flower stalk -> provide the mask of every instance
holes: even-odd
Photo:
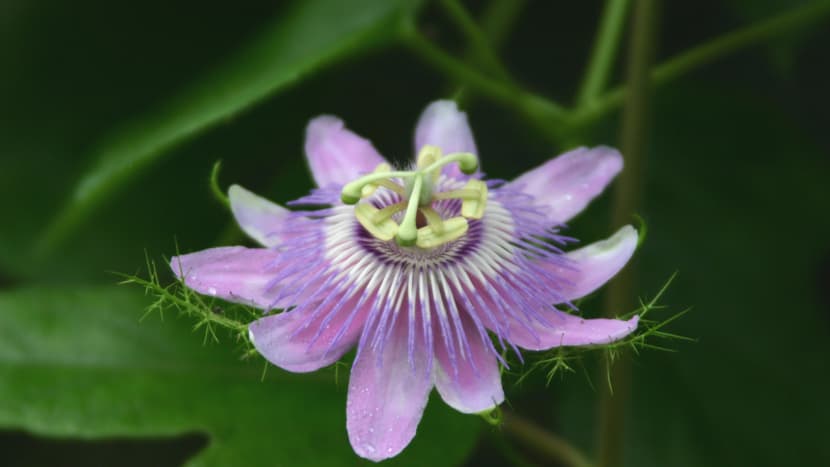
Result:
[[[540,454],[566,467],[592,467],[587,457],[567,441],[540,427],[534,423],[508,410],[502,410],[502,428],[507,434],[516,438],[529,447]]]
[[[591,58],[581,87],[577,99],[577,104],[580,108],[591,102],[599,96],[606,86],[617,54],[618,46],[629,7],[630,0],[606,0]]]
[[[785,12],[768,19],[723,35],[685,51],[653,67],[649,78],[653,87],[662,86],[695,70],[744,49],[764,42],[793,30],[797,30],[813,23],[825,20],[830,16],[830,1],[820,0]],[[603,95],[572,111],[569,115],[573,127],[583,127],[591,125],[624,104],[628,90],[627,86],[621,85],[608,91]]]
[[[406,23],[402,31],[403,43],[428,64],[455,80],[468,86],[483,96],[514,110],[540,131],[543,136],[558,144],[571,135],[594,124],[624,104],[629,90],[625,85],[600,93],[608,78],[615,53],[612,40],[619,37],[628,0],[608,0],[592,58],[575,107],[566,107],[543,96],[525,91],[522,87],[512,82],[483,74],[477,69],[451,56],[419,34],[413,24]],[[788,32],[825,19],[830,15],[830,0],[819,0],[783,13],[769,19],[724,35],[682,53],[652,68],[649,79],[653,86],[660,86],[735,52]]]
[[[493,75],[498,78],[505,81],[512,81],[509,72],[499,59],[488,38],[464,6],[457,0],[441,0],[439,3],[443,8],[449,17],[459,29],[465,37],[469,45],[473,61],[479,62],[485,68]]]

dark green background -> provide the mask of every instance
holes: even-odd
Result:
[[[138,324],[145,301],[137,290],[116,286],[113,271],[132,273],[143,268],[145,249],[152,258],[195,250],[239,238],[226,211],[211,197],[207,182],[213,161],[223,159],[222,184],[238,183],[280,202],[298,197],[312,186],[302,156],[303,129],[309,118],[325,112],[338,115],[391,159],[409,159],[414,121],[426,103],[448,95],[449,82],[406,50],[381,25],[368,32],[355,56],[349,50],[332,63],[304,70],[292,84],[160,154],[153,162],[138,166],[66,240],[46,256],[34,253],[37,239],[71,199],[76,182],[94,167],[99,148],[137,122],[153,120],[229,61],[273,24],[302,10],[268,1],[244,0],[229,4],[151,0],[140,2],[5,0],[0,5],[0,439],[3,465],[176,465],[217,439],[227,441],[200,462],[209,465],[324,465],[360,465],[344,441],[345,371],[325,371],[310,379],[271,368],[266,383],[259,383],[261,361],[238,363],[239,348],[232,340],[204,347],[186,319],[152,317]],[[696,343],[669,342],[679,353],[648,351],[636,358],[626,434],[627,466],[823,465],[830,462],[826,432],[830,420],[828,339],[830,335],[830,139],[826,133],[830,116],[830,21],[824,21],[700,69],[655,91],[646,166],[644,217],[650,234],[639,254],[639,288],[631,296],[652,296],[676,269],[680,273],[664,299],[670,312],[695,308],[668,330],[698,339]],[[518,80],[533,91],[567,103],[575,93],[589,53],[601,3],[530,0],[501,53]],[[534,374],[518,387],[510,375],[504,381],[513,408],[590,451],[594,442],[596,391],[581,373],[545,385],[542,373]],[[434,397],[428,417],[402,465],[503,465],[507,462],[501,435],[473,417],[457,416]],[[485,99],[473,99],[467,107],[485,169],[491,176],[510,179],[561,151],[513,113]],[[808,1],[661,2],[658,59],[667,58],[702,41]],[[571,234],[589,242],[611,234],[608,194],[572,224]],[[417,14],[419,29],[453,53],[462,52],[461,41],[439,9],[428,6]],[[336,11],[318,7],[306,16],[335,23],[379,2],[359,0]],[[619,121],[613,115],[596,126],[585,139],[592,144],[616,144]],[[299,56],[326,32],[313,30],[310,37],[285,46]],[[603,301],[594,297],[582,305],[591,314]],[[621,54],[615,82],[623,75],[625,54]],[[464,3],[478,13],[485,2]]]

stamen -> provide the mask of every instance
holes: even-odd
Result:
[[[373,220],[376,222],[380,222],[385,220],[389,218],[394,214],[405,209],[408,203],[402,201],[389,206],[387,206],[379,210],[376,210]]]
[[[442,192],[437,192],[433,194],[433,200],[442,200],[459,199],[463,200],[468,199],[477,199],[481,197],[481,192],[477,190],[468,189],[464,189],[454,190]]]
[[[406,207],[405,203],[402,202],[391,205],[379,210],[369,203],[362,203],[355,206],[355,216],[363,227],[376,238],[384,241],[388,241],[395,237],[399,229],[398,224],[391,218],[393,214],[402,210]]]
[[[480,194],[475,198],[467,198],[463,199],[461,210],[461,215],[467,218],[477,219],[481,219],[484,213],[488,192],[486,184],[482,181],[473,179],[468,181],[468,182],[464,189],[466,191],[476,191]]]
[[[418,169],[430,174],[433,183],[438,181],[440,174],[440,170],[434,170],[430,173],[426,168],[430,167],[442,158],[442,151],[438,147],[430,145],[424,145],[420,151],[417,160],[417,165]]]
[[[405,196],[405,190],[403,186],[390,180],[381,180],[374,183],[380,187],[384,187],[390,190],[403,197]]]
[[[388,163],[379,164],[373,172],[345,185],[340,193],[344,204],[355,204],[355,215],[359,222],[372,236],[383,241],[394,239],[400,246],[416,246],[420,248],[433,248],[455,240],[466,234],[469,228],[468,219],[481,219],[484,214],[488,193],[486,184],[478,180],[469,180],[462,189],[440,192],[433,191],[441,175],[441,169],[448,164],[457,163],[463,173],[472,174],[479,168],[475,154],[462,152],[443,155],[441,149],[435,146],[424,145],[419,152],[416,169],[411,171],[393,171]],[[360,199],[372,196],[378,187],[384,187],[398,194],[404,200],[378,210],[373,204],[366,202],[358,204]],[[433,201],[456,199],[462,200],[460,216],[444,219],[432,206]],[[399,225],[392,217],[400,211],[405,212]],[[397,179],[403,180],[406,186],[401,186]],[[423,225],[424,218],[427,225]]]
[[[387,180],[381,180],[374,183],[370,183],[361,188],[361,197],[365,198],[372,195],[376,190],[379,184]],[[385,173],[391,171],[391,166],[386,162],[380,164],[374,169],[373,173]]]
[[[382,180],[393,178],[408,178],[417,174],[417,172],[403,171],[389,171],[387,172],[373,172],[345,185],[341,192],[341,200],[346,204],[356,204],[361,199],[364,186]]]
[[[426,218],[427,222],[432,228],[438,234],[442,233],[444,229],[443,224],[443,220],[439,214],[433,209],[429,207],[422,207],[421,212],[424,216]]]
[[[459,216],[442,221],[440,232],[435,230],[435,225],[429,225],[418,229],[416,245],[421,248],[427,249],[436,247],[455,240],[463,236],[468,231],[469,225],[465,218]]]
[[[420,171],[430,166],[442,158],[442,153],[441,149],[435,146],[431,145],[424,145],[419,152],[417,159],[417,166]]]

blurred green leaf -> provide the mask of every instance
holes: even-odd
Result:
[[[141,168],[159,157],[173,146],[218,123],[233,116],[277,91],[300,80],[306,75],[329,63],[383,42],[390,38],[403,14],[411,11],[417,0],[359,0],[347,2],[336,0],[310,0],[297,3],[294,9],[276,20],[261,36],[231,60],[169,102],[166,106],[135,121],[103,142],[95,152],[97,161],[76,185],[66,206],[43,235],[42,245],[47,251],[68,234],[126,181],[135,176]]]
[[[153,315],[138,323],[147,299],[132,290],[100,287],[73,290],[33,288],[0,294],[0,427],[25,429],[39,435],[82,438],[121,436],[140,437],[202,432],[210,436],[209,446],[187,465],[246,466],[352,466],[361,463],[348,446],[345,428],[345,391],[346,373],[341,367],[337,382],[331,370],[305,375],[288,374],[272,367],[262,382],[262,362],[238,362],[232,345],[202,345],[202,337],[190,331],[191,323],[166,314],[163,322]],[[412,445],[390,464],[451,466],[460,463],[472,448],[481,422],[477,417],[460,415],[434,399]]]

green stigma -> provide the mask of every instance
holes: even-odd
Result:
[[[367,231],[376,238],[386,241],[394,239],[400,246],[415,246],[426,249],[433,248],[458,239],[466,233],[469,227],[467,219],[479,219],[483,216],[488,195],[486,184],[478,180],[470,180],[463,189],[443,192],[434,192],[442,167],[455,162],[463,173],[472,174],[479,168],[476,156],[470,153],[455,153],[443,155],[439,147],[426,145],[419,152],[416,169],[411,171],[393,171],[388,163],[380,164],[373,172],[345,185],[340,195],[344,204],[355,205],[355,216]],[[380,187],[384,187],[400,195],[404,201],[379,209],[368,203],[360,203],[361,199],[368,198]],[[462,201],[461,216],[444,219],[431,207],[434,200],[458,199]],[[400,224],[394,220],[394,215],[404,211]],[[426,226],[418,227],[418,219],[426,219]],[[395,180],[403,180],[403,186]]]

